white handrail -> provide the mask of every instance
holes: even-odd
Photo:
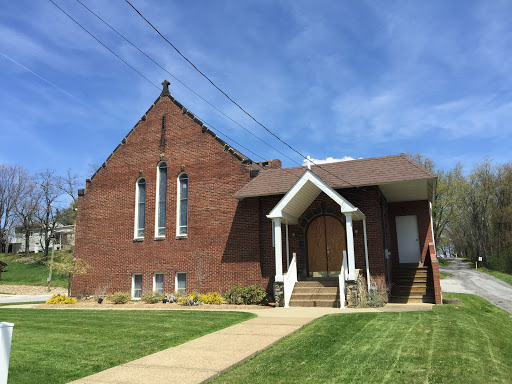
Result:
[[[347,257],[346,251],[343,251],[343,258],[341,270],[339,277],[340,300],[340,308],[343,309],[345,308],[345,282],[348,278]]]
[[[285,303],[284,307],[289,307],[289,304],[294,287],[294,286],[297,281],[297,271],[296,258],[296,254],[294,253],[288,269],[286,275],[285,273],[283,277],[284,283],[283,282],[284,295],[284,299]]]

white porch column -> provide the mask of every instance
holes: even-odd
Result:
[[[368,250],[367,239],[366,224],[366,220],[367,219],[363,218],[363,223],[364,239],[365,251],[366,271],[367,287],[369,293],[370,290],[370,274],[369,269]]]
[[[276,269],[275,282],[283,282],[282,258],[282,242],[281,223],[281,219],[273,219],[273,228],[275,245],[274,250],[275,248],[275,263]]]
[[[356,279],[355,272],[355,258],[354,245],[353,232],[352,217],[352,213],[344,213],[346,217],[346,237],[347,243],[348,265],[348,279],[353,281]]]

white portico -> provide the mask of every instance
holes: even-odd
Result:
[[[275,277],[276,282],[284,282],[283,265],[282,224],[285,224],[286,250],[286,257],[289,262],[289,250],[288,225],[297,225],[300,217],[305,211],[315,200],[322,191],[339,206],[340,211],[345,217],[345,232],[342,237],[346,240],[346,249],[348,269],[348,280],[356,280],[353,226],[353,221],[363,221],[364,240],[365,252],[367,281],[369,286],[370,280],[368,258],[368,253],[365,216],[358,208],[353,205],[328,185],[319,177],[308,168],[304,173],[267,216],[273,223],[273,233],[275,248],[275,264],[276,268]],[[341,266],[342,255],[339,254],[340,259],[339,266]],[[287,262],[288,270],[291,263]]]

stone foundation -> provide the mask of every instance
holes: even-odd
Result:
[[[366,296],[366,280],[361,269],[355,269],[356,277],[356,281],[346,281],[346,307],[357,307],[361,306],[362,301]]]
[[[274,296],[276,307],[284,307],[284,283],[282,282],[275,282],[274,285]]]

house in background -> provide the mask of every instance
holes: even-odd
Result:
[[[77,217],[75,256],[83,259],[95,268],[86,275],[73,277],[73,296],[100,295],[116,291],[131,291],[134,299],[150,291],[226,291],[236,284],[261,284],[274,297],[279,306],[333,306],[356,305],[367,289],[377,289],[391,300],[401,302],[441,302],[438,266],[433,241],[431,206],[435,195],[436,176],[403,154],[304,167],[282,168],[279,160],[254,162],[223,141],[171,95],[166,80],[159,97],[79,193]]]
[[[74,225],[64,225],[57,223],[54,230],[55,238],[55,242],[54,242],[50,242],[49,250],[51,250],[54,243],[55,245],[55,250],[69,250],[74,248],[75,238],[75,230]],[[30,230],[29,241],[29,252],[40,252],[43,250],[44,238],[44,228],[39,224],[34,224]],[[13,253],[24,253],[26,249],[26,241],[25,230],[23,226],[16,226],[15,229],[14,238],[11,244]]]

